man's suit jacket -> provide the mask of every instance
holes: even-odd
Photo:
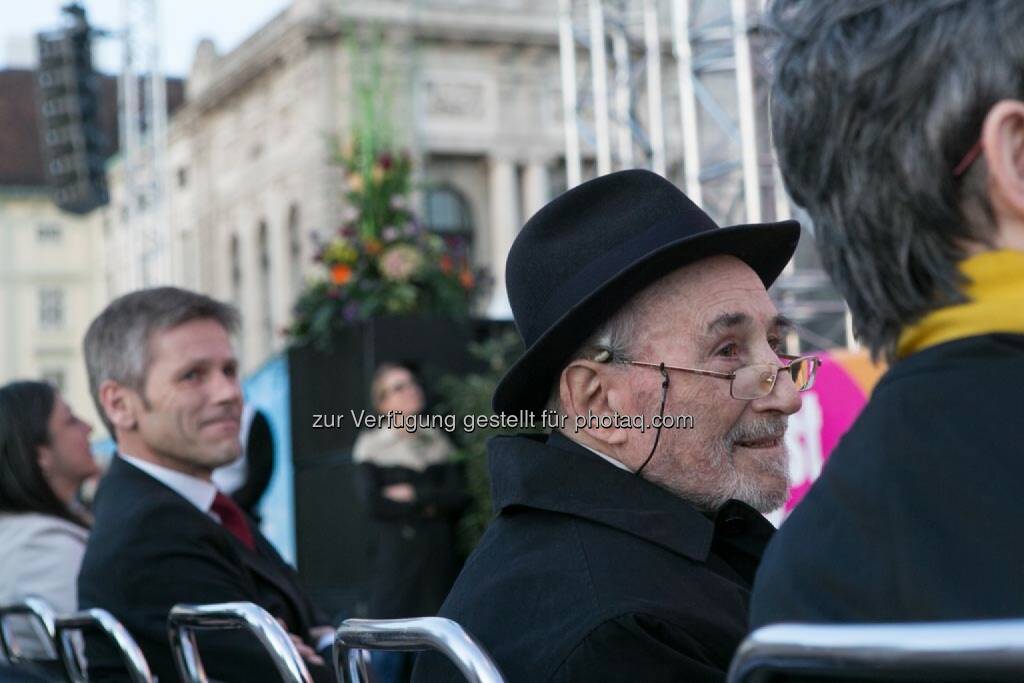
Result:
[[[95,521],[78,579],[79,601],[82,608],[101,607],[112,613],[138,641],[154,674],[163,682],[179,680],[168,642],[167,613],[177,603],[199,604],[244,601],[255,603],[286,623],[289,632],[307,637],[311,626],[328,623],[318,615],[300,587],[297,575],[252,524],[256,550],[250,551],[228,531],[173,490],[117,456],[99,487],[95,504]],[[197,636],[206,671],[212,678],[224,681],[280,681],[276,672],[254,636],[238,632],[211,632]],[[317,680],[331,680],[328,670],[310,671]],[[95,660],[95,646],[90,646],[90,661]]]

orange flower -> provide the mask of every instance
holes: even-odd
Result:
[[[352,270],[350,266],[343,264],[333,265],[330,271],[330,276],[331,282],[337,285],[342,285],[346,284],[351,280],[352,274]]]
[[[374,238],[370,238],[365,241],[365,250],[368,255],[374,256],[381,252],[382,248],[382,243],[378,240]]]
[[[463,269],[459,274],[459,280],[462,286],[467,290],[473,288],[475,284],[475,280],[473,274],[467,269]]]
[[[454,265],[451,256],[446,254],[441,257],[439,265],[441,270],[445,275],[449,274],[453,271]]]

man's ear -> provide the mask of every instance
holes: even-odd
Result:
[[[983,124],[981,140],[988,171],[990,197],[997,223],[996,245],[1003,248],[1024,249],[1024,102],[1016,100],[1001,100],[990,109]]]
[[[631,393],[625,382],[625,375],[609,364],[583,359],[572,361],[561,373],[559,384],[560,401],[574,430],[581,425],[577,432],[586,434],[600,444],[620,446],[627,442],[629,424],[624,421],[601,427],[600,417],[612,418],[615,413],[626,417],[632,408]]]
[[[99,397],[100,403],[107,417],[117,430],[126,431],[132,431],[137,427],[138,419],[139,402],[132,394],[132,390],[112,380],[106,380],[99,387]]]

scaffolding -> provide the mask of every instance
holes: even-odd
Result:
[[[124,28],[122,70],[119,80],[119,117],[124,195],[123,204],[124,219],[121,223],[123,232],[119,237],[123,266],[117,274],[121,289],[126,290],[170,283],[172,275],[167,189],[168,185],[166,80],[162,70],[157,0],[123,0]]]
[[[759,27],[762,1],[750,0],[559,0],[558,12],[566,173],[569,188],[583,182],[586,169],[596,176],[624,168],[646,167],[676,182],[720,224],[726,225],[790,219],[793,211],[771,151],[767,115],[767,85]],[[839,333],[822,335],[801,327],[801,340],[815,346],[855,346],[844,304],[835,296],[820,296],[830,288],[821,269],[791,264],[773,290],[781,311],[800,325],[814,323],[819,329],[839,326]],[[794,338],[790,347],[797,351],[800,343]]]

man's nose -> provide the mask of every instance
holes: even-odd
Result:
[[[242,394],[240,384],[236,376],[231,374],[222,372],[217,374],[214,390],[214,401],[218,403],[224,403],[236,401],[240,401]]]
[[[771,392],[767,395],[752,401],[752,407],[759,411],[775,411],[788,415],[797,412],[802,404],[802,398],[789,372],[783,369],[778,372]]]

